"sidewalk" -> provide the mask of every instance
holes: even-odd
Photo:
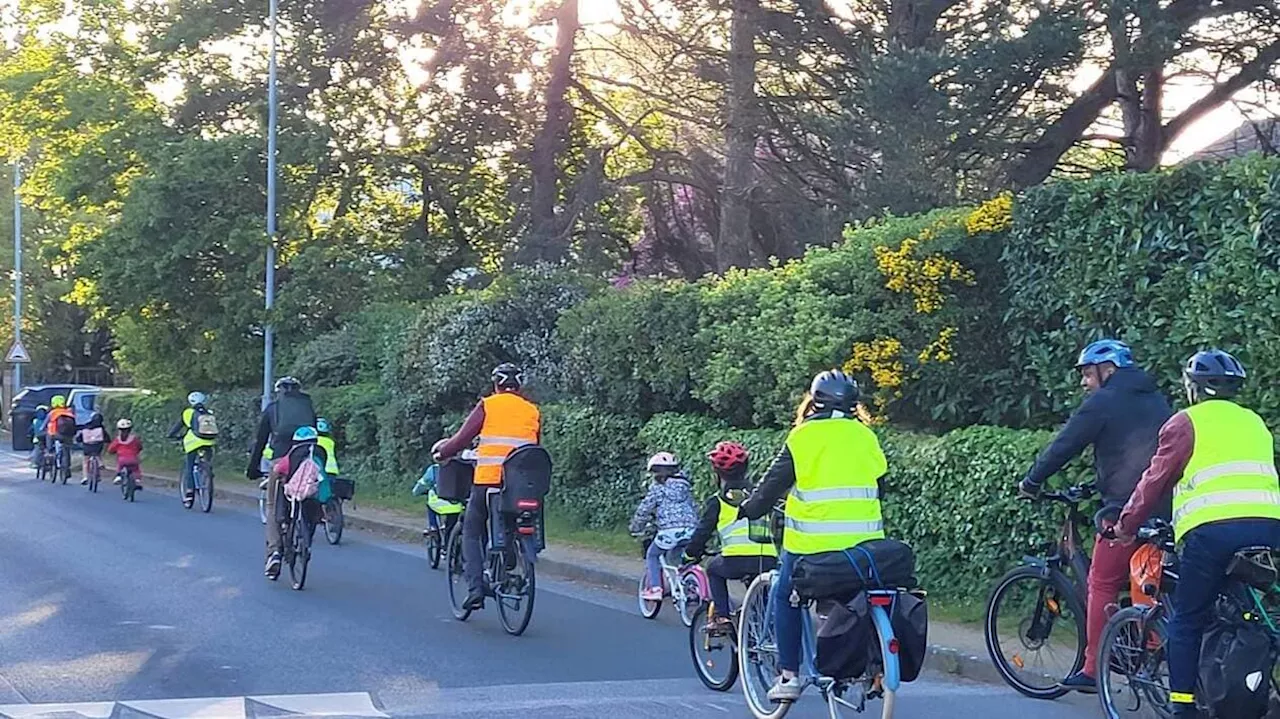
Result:
[[[641,557],[627,557],[601,553],[585,547],[559,544],[551,536],[547,549],[538,556],[538,565],[544,571],[561,579],[588,584],[633,596],[644,568]],[[980,626],[931,621],[929,628],[931,642],[928,668],[978,681],[1002,683],[988,656]],[[357,489],[357,500],[344,508],[346,525],[409,544],[422,543],[423,515],[360,504]],[[215,498],[232,504],[257,508],[259,493],[256,486],[243,479],[221,479],[215,485]],[[175,476],[147,472],[144,476],[147,493],[171,492],[178,484]]]

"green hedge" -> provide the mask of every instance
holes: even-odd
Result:
[[[125,416],[132,421],[136,432],[144,442],[144,470],[150,461],[153,467],[158,459],[161,467],[175,467],[182,457],[180,443],[166,439],[167,432],[181,417],[181,413],[187,406],[185,395],[175,397],[156,394],[135,394],[119,395],[109,394],[104,396],[101,410],[109,427],[114,427],[117,420]],[[261,393],[255,390],[231,390],[209,394],[209,408],[217,415],[219,428],[218,450],[215,461],[218,474],[232,473],[241,476],[247,463],[249,451],[260,411]]]

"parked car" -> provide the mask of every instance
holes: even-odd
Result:
[[[11,404],[9,416],[9,424],[11,432],[11,446],[14,451],[30,451],[33,445],[33,439],[30,427],[36,408],[41,405],[49,406],[53,397],[59,395],[68,396],[75,390],[97,390],[101,389],[91,385],[67,384],[50,384],[27,387],[16,395]]]
[[[111,396],[144,393],[149,393],[148,389],[113,387],[107,388],[94,386],[94,387],[73,388],[68,396],[68,405],[74,409],[77,424],[82,425],[86,423],[93,412],[101,409],[101,402],[104,397]]]

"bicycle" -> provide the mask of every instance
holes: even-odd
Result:
[[[87,475],[86,477],[88,490],[92,493],[97,493],[100,480],[101,468],[101,457],[94,455],[85,456],[86,471]]]
[[[191,476],[191,489],[193,497],[191,501],[187,501],[186,494],[187,487],[185,481],[179,483],[179,496],[185,509],[191,509],[198,503],[203,513],[209,513],[213,507],[214,481],[212,462],[214,450],[210,447],[202,447],[195,450],[197,456],[193,465]],[[262,513],[265,519],[265,505]]]
[[[284,500],[288,503],[289,512],[281,522],[282,554],[283,561],[289,568],[292,589],[298,591],[304,589],[308,573],[314,527],[307,518],[304,509],[304,503],[308,500],[298,500],[285,496]],[[281,494],[284,495],[282,482]]]
[[[778,673],[778,652],[771,601],[796,601],[801,607],[801,665],[798,675],[803,687],[816,686],[827,706],[830,718],[839,717],[841,707],[860,713],[866,711],[868,700],[881,699],[881,719],[892,719],[901,679],[897,640],[892,627],[890,612],[898,595],[907,589],[875,589],[866,591],[875,637],[863,676],[845,678],[821,676],[816,669],[816,628],[812,611],[817,601],[800,599],[793,591],[791,598],[773,598],[778,570],[771,570],[758,575],[748,588],[740,613],[738,635],[741,639],[738,656],[744,696],[751,712],[758,719],[781,719],[790,711],[793,701],[773,702],[766,697],[769,689]]]
[[[1006,683],[1025,696],[1042,699],[1057,699],[1069,691],[1061,686],[1061,681],[1084,666],[1087,636],[1085,620],[1086,584],[1090,561],[1084,551],[1079,526],[1088,521],[1079,506],[1094,496],[1095,486],[1085,483],[1062,491],[1042,493],[1041,499],[1065,505],[1066,509],[1058,540],[1047,544],[1042,557],[1024,556],[1020,565],[1009,571],[997,582],[987,603],[984,620],[984,640],[994,665]],[[1016,629],[1016,637],[1002,642],[1001,629]],[[1060,659],[1050,636],[1060,638],[1064,648]],[[1055,635],[1053,630],[1060,625],[1064,628]]]
[[[137,484],[132,469],[128,466],[119,468],[116,475],[119,480],[123,500],[129,502],[134,502],[137,489]]]
[[[711,624],[711,618],[718,609],[709,601],[700,605],[693,617],[689,629],[690,652],[696,673],[704,685],[715,691],[727,691],[736,683],[739,673],[737,625],[741,608],[731,607],[726,616],[730,621],[726,624]],[[757,575],[750,575],[740,580],[744,588],[749,588]],[[716,659],[716,652],[728,651],[727,662]],[[723,667],[724,675],[717,674]],[[716,553],[707,553],[710,557]]]
[[[515,499],[515,513],[499,511],[493,500],[503,501],[501,488],[487,489],[485,500],[489,518],[484,553],[483,579],[485,595],[496,599],[501,623],[508,634],[518,637],[526,630],[532,615],[536,593],[536,579],[534,559],[536,552],[534,544],[541,519],[541,501],[534,499]],[[474,610],[463,607],[468,589],[463,567],[463,522],[458,521],[450,532],[445,557],[448,570],[448,591],[453,614],[459,621],[466,621]],[[507,537],[514,537],[516,542],[506,543]]]
[[[426,548],[429,565],[432,569],[438,569],[441,559],[447,554],[445,544],[455,525],[459,523],[460,514],[450,514],[442,516],[437,514],[436,525],[433,529],[430,525],[424,532],[424,541]],[[430,509],[426,511],[433,513]]]
[[[55,465],[55,454],[46,442],[42,447],[40,453],[40,457],[37,466],[37,481],[42,482],[49,478],[52,482],[56,482]]]
[[[694,616],[702,606],[710,601],[709,585],[704,569],[696,563],[681,564],[679,558],[693,531],[689,529],[671,537],[672,546],[664,548],[659,557],[664,598],[669,596],[685,627],[692,627]],[[647,568],[639,579],[637,596],[641,615],[650,620],[657,618],[663,605],[662,600],[648,600],[643,597],[648,584]],[[660,541],[648,531],[640,535],[645,538],[644,548],[647,553],[649,542]]]
[[[70,477],[70,451],[61,438],[54,438],[49,449],[45,454],[43,463],[44,467],[43,478],[48,478],[52,484],[56,484],[60,481],[65,485]]]

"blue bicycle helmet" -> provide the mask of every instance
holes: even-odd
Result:
[[[315,427],[305,426],[297,429],[293,436],[293,441],[298,442],[314,441],[319,437]]]
[[[321,435],[328,435],[331,431],[331,427],[327,419],[323,418],[318,418],[316,421],[316,431]]]
[[[1130,347],[1123,342],[1112,339],[1103,339],[1091,343],[1081,351],[1075,369],[1107,363],[1112,363],[1118,368],[1133,367],[1135,364]]]

